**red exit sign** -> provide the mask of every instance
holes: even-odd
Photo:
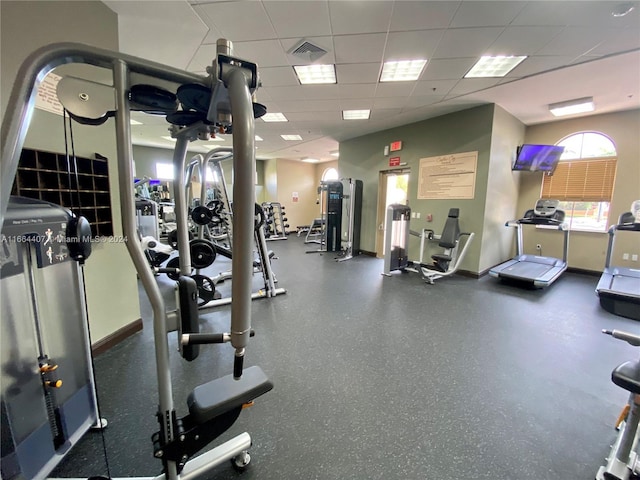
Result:
[[[389,160],[389,166],[400,166],[400,157],[390,157]]]
[[[399,151],[402,149],[402,141],[395,141],[390,144],[390,152]]]

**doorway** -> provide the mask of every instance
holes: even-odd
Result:
[[[376,251],[376,255],[379,259],[384,257],[384,239],[386,227],[385,223],[387,207],[391,204],[408,204],[408,188],[410,169],[400,169],[396,170],[379,171],[378,201],[377,212]]]

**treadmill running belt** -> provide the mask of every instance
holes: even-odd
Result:
[[[624,295],[640,297],[640,279],[628,276],[616,275],[613,279],[610,290],[614,292],[619,292]]]

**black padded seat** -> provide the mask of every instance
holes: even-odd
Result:
[[[452,258],[450,255],[440,254],[434,254],[433,256],[432,254],[432,259],[438,261],[445,261],[449,262],[453,259]]]
[[[244,370],[240,379],[236,380],[230,375],[219,378],[195,388],[189,395],[187,402],[189,411],[195,422],[200,424],[208,421],[219,415],[230,411],[247,403],[271,390],[274,386],[259,366],[252,366]]]
[[[634,394],[640,394],[640,362],[636,361],[629,361],[620,365],[613,370],[611,377],[614,384]]]

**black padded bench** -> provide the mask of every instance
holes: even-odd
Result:
[[[628,361],[615,368],[611,374],[612,382],[618,386],[634,394],[640,394],[640,362],[636,361]]]
[[[189,395],[187,401],[190,414],[198,424],[204,423],[220,415],[230,411],[247,403],[269,391],[273,388],[273,384],[259,366],[252,366],[244,370],[240,380],[235,380],[232,375],[225,376],[196,387]]]

